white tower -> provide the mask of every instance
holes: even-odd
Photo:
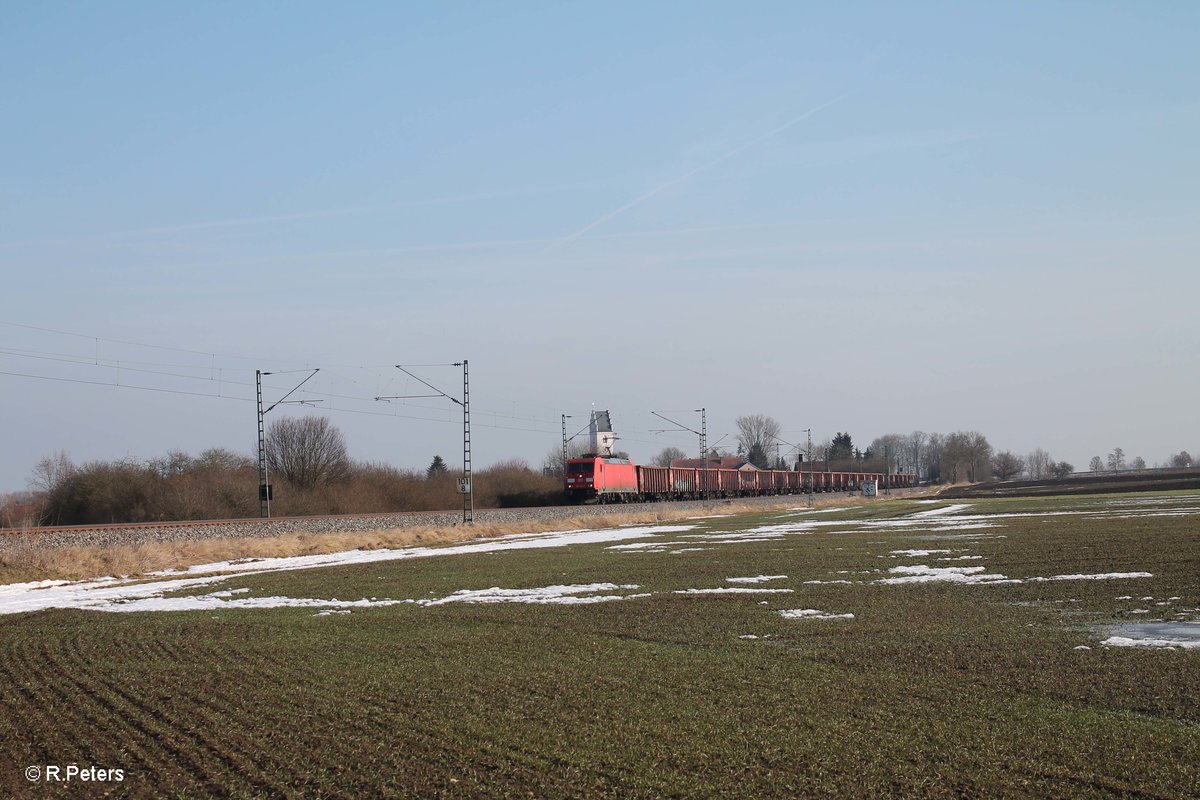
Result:
[[[610,416],[608,411],[600,411],[592,410],[589,430],[590,434],[591,451],[598,456],[613,456],[616,437],[612,429]]]

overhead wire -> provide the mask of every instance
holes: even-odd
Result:
[[[87,385],[117,389],[127,389],[169,394],[229,400],[250,403],[254,403],[254,398],[137,385],[133,384],[41,375],[0,370],[0,375],[31,379]],[[349,413],[361,415],[384,417],[458,425],[461,421],[454,419],[444,419],[406,414],[368,411],[343,407],[331,407],[325,410],[335,413]],[[549,434],[557,431],[493,424],[479,421],[478,426],[483,428]],[[234,382],[227,382],[236,385],[250,385]],[[284,387],[271,387],[282,390]]]
[[[215,358],[224,358],[263,363],[280,362],[288,359],[255,357],[202,350],[191,348],[120,339],[0,319],[0,325],[22,329],[73,337],[98,343],[106,343],[206,356],[212,361],[205,365],[179,364],[120,359],[120,364],[139,364],[143,366],[164,366],[182,369],[238,371],[251,371],[253,367],[215,366]],[[115,366],[117,359],[100,357],[99,350],[91,357],[80,355],[42,351],[22,351],[17,348],[4,348],[0,353],[33,357],[37,355],[60,356],[66,359],[74,359],[72,363],[86,364]],[[474,413],[538,424],[551,424],[555,421],[549,417],[523,416],[480,407]],[[395,363],[374,365],[352,365],[336,364],[328,365],[325,369],[345,369],[382,370],[395,367]],[[449,362],[400,365],[413,368],[455,366]],[[277,374],[306,371],[312,367],[290,370],[269,370]],[[358,400],[364,399],[347,395],[338,396],[331,393],[324,396]],[[189,377],[170,373],[161,373],[174,377]]]
[[[254,361],[253,357],[224,354],[158,344],[153,344],[116,339],[85,334],[46,327],[0,320],[1,325],[86,339],[153,349],[190,353],[199,355],[214,356],[218,355],[225,358]]]
[[[256,357],[83,333],[47,326],[0,320],[0,324],[13,328],[71,337],[93,342],[96,346],[94,354],[63,353],[51,350],[11,347],[0,348],[0,355],[118,371],[117,380],[95,380],[0,370],[0,375],[36,380],[118,388],[197,397],[205,397],[252,402],[252,398],[224,394],[225,387],[251,387],[254,383],[229,377],[228,373],[248,373],[253,367],[217,365],[217,360],[257,361],[262,364],[284,362],[288,359]],[[517,401],[513,401],[512,412],[483,407],[473,408],[473,414],[491,421],[477,420],[477,425],[487,428],[549,434],[557,433],[558,417],[516,414]],[[119,345],[207,357],[209,364],[192,364],[115,358],[101,355],[100,344]],[[119,376],[120,370],[143,375],[154,375],[188,381],[207,381],[218,385],[217,393],[122,383]],[[306,386],[300,396],[360,403],[374,402],[377,393],[368,397],[334,392],[331,374],[329,392]],[[389,417],[450,424],[457,421],[411,414],[389,413],[347,408],[331,403],[327,411]],[[328,371],[373,371],[378,380],[382,371],[398,366],[394,363],[374,365],[332,365]],[[451,363],[433,362],[403,365],[415,369],[455,366]],[[438,410],[426,404],[401,402],[397,405],[429,411]],[[312,367],[301,369],[272,369],[263,371],[275,374],[309,371]],[[352,384],[367,389],[360,381],[342,376]],[[500,424],[501,420],[529,424],[524,426]],[[265,383],[269,388],[282,391],[288,388]],[[197,375],[167,370],[193,370]],[[430,386],[418,376],[407,373],[415,379]],[[553,410],[547,406],[538,406],[547,411]],[[520,401],[527,408],[533,404]]]

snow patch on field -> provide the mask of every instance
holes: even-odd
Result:
[[[541,604],[588,604],[651,596],[647,593],[635,594],[594,594],[598,592],[611,592],[619,590],[633,590],[641,587],[635,584],[593,583],[595,584],[559,585],[527,589],[508,589],[497,587],[479,590],[459,590],[444,598],[433,600],[424,599],[415,601],[420,606],[434,606],[452,603],[518,603]]]
[[[1021,581],[1007,578],[1005,575],[997,573],[988,574],[985,567],[932,567],[924,565],[894,567],[889,570],[895,577],[878,579],[875,583],[887,585],[920,583],[947,582],[967,584],[1002,583],[1020,583]]]
[[[70,581],[62,580],[43,580],[37,581],[0,585],[0,601],[7,597],[14,596],[18,596],[26,592],[58,586],[67,584]]]
[[[795,590],[780,588],[755,588],[733,587],[718,587],[714,588],[699,588],[676,590],[672,594],[696,595],[705,594],[752,594],[775,593],[791,593]]]
[[[199,598],[163,598],[162,594],[206,586],[229,579],[232,575],[248,575],[439,556],[462,555],[612,542],[694,530],[695,525],[664,525],[615,529],[581,530],[542,534],[517,534],[453,546],[348,551],[316,555],[233,560],[191,566],[183,570],[165,570],[151,574],[152,580],[107,577],[88,581],[40,581],[0,586],[0,615],[63,608],[129,611],[138,610],[188,610],[213,607],[207,603],[218,602],[224,608],[265,607],[269,598],[211,598],[203,604]],[[333,606],[332,601],[280,598],[288,604]],[[130,601],[154,600],[134,607]],[[365,600],[354,604],[372,604]]]
[[[1111,573],[1089,574],[1073,574],[1059,575],[1047,577],[1036,577],[1025,579],[1031,582],[1050,581],[1077,580],[1099,580],[1153,577],[1153,573],[1145,572],[1115,572]]]
[[[986,573],[986,567],[932,567],[924,565],[894,567],[888,571],[899,576],[879,579],[874,583],[883,584],[897,584],[943,582],[949,582],[967,584],[1013,584],[1054,581],[1124,579],[1153,577],[1153,573],[1145,572],[1058,575],[1046,577],[1011,578],[999,573]]]
[[[649,542],[637,542],[610,546],[606,549],[610,550],[627,551],[650,552],[661,551],[667,548],[677,546],[684,546],[692,544],[691,542],[673,541],[653,541]]]
[[[734,583],[747,584],[760,583],[786,579],[788,575],[759,575],[750,577],[731,577],[726,579],[727,582]]]
[[[836,614],[815,609],[787,609],[778,611],[780,616],[786,619],[806,619],[821,620],[844,619],[854,619],[855,615],[852,613]]]
[[[1200,649],[1200,640],[1182,640],[1170,639],[1136,638],[1117,636],[1112,636],[1100,643],[1107,646],[1126,647]]]
[[[188,611],[230,609],[255,609],[297,607],[332,609],[362,608],[372,606],[385,606],[414,602],[406,600],[389,600],[373,601],[365,598],[351,601],[335,599],[297,598],[281,596],[253,597],[230,599],[223,592],[204,595],[184,597],[167,597],[157,596],[140,598],[118,599],[103,603],[95,603],[78,607],[88,610],[122,613],[153,611]]]
[[[232,597],[250,591],[246,589],[220,591],[203,595],[183,597],[163,597],[160,593],[178,588],[183,581],[144,584],[147,591],[153,589],[160,594],[153,596],[109,598],[90,598],[88,602],[75,606],[82,609],[120,613],[154,611],[183,611],[303,607],[324,609],[320,616],[335,613],[349,613],[349,609],[401,605],[435,606],[451,603],[587,604],[646,597],[650,594],[611,594],[611,592],[638,589],[639,585],[603,583],[553,586],[522,589],[507,589],[496,587],[479,590],[460,590],[446,597],[431,599],[390,599],[364,598],[356,600],[297,598],[282,596],[250,597]]]

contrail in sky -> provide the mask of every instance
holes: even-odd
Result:
[[[328,209],[205,221],[139,229],[118,231],[100,235],[95,238],[112,239],[170,234],[221,228],[253,226],[277,222],[286,222],[317,218],[357,214],[374,211],[390,211],[429,206],[434,206],[569,191],[581,188],[595,188],[596,182],[579,184],[539,185],[490,190],[404,202]]]
[[[365,211],[387,208],[389,206],[362,206],[354,207],[239,218],[216,220],[140,229],[119,231],[100,235],[96,238],[107,239],[168,234],[216,228],[250,226],[274,222],[300,220],[357,213]]]
[[[707,170],[741,153],[746,150],[772,138],[842,100],[848,95],[842,94],[813,108],[775,128],[715,158],[692,169],[680,176],[657,186],[643,193],[624,205],[602,216],[576,231],[554,242],[545,249],[550,250],[568,243],[621,214],[639,205],[659,193],[683,182],[699,173]]]

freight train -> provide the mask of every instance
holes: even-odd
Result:
[[[811,492],[855,491],[865,482],[877,481],[878,488],[898,488],[916,486],[917,476],[908,473],[840,472],[797,470],[767,470],[700,467],[658,467],[637,465],[627,458],[589,455],[567,460],[565,488],[568,497],[577,502],[610,503],[733,497],[792,494]]]

